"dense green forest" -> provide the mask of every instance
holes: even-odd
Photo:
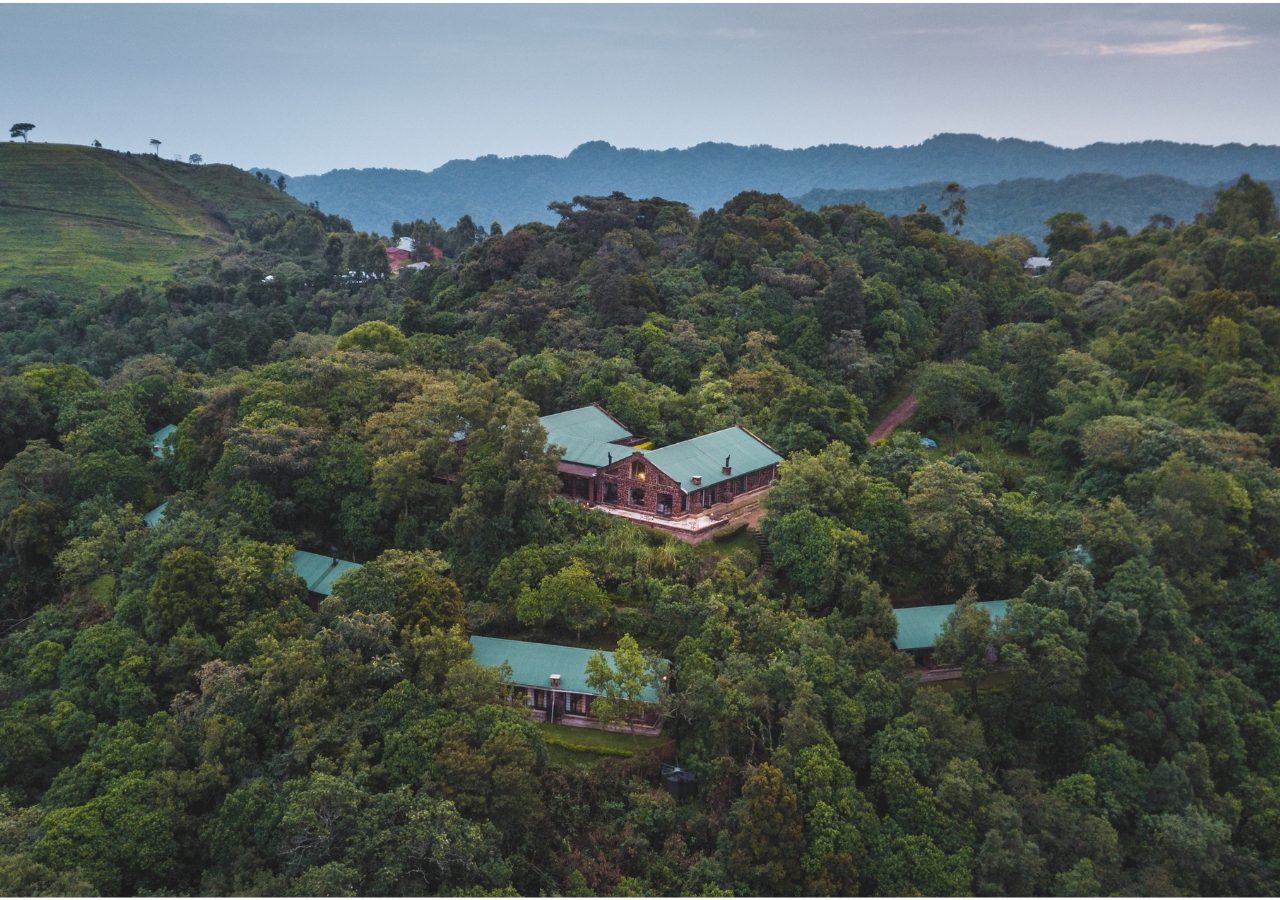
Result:
[[[977,246],[929,211],[891,217],[859,205],[807,210],[776,195],[746,192],[698,218],[677,201],[586,195],[553,205],[560,222],[502,229],[398,223],[446,248],[447,257],[421,272],[388,277],[381,240],[312,209],[248,220],[221,254],[187,263],[168,279],[85,296],[10,288],[0,302],[0,894],[889,894],[1273,894],[1280,889],[1280,224],[1270,189],[1244,177],[1194,223],[1117,234],[1068,211],[1046,224],[1050,274],[1026,277],[1027,238],[1007,235]],[[762,527],[774,565],[762,568],[754,544],[731,538],[694,547],[563,501],[538,416],[591,402],[659,443],[742,422],[787,457]],[[625,634],[673,663],[667,736],[698,782],[681,802],[660,788],[658,756],[621,747],[596,755],[507,707],[500,673],[472,661],[467,632],[575,642],[571,595],[603,599],[580,643],[610,648]],[[894,641],[893,601],[960,602],[936,650],[964,680],[923,685]],[[315,604],[289,566],[294,548],[338,553],[366,564]],[[914,389],[921,404],[910,430],[868,447],[870,420]],[[179,425],[172,455],[153,457],[148,434],[166,422]],[[517,600],[544,594],[545,625],[521,624]],[[1010,599],[997,626],[973,600]],[[165,519],[148,529],[140,515],[168,498]]]
[[[1004,234],[1020,233],[1038,244],[1043,240],[1045,219],[1065,209],[1082,211],[1091,221],[1136,233],[1155,219],[1169,225],[1190,221],[1213,205],[1216,189],[1157,174],[1125,178],[1117,175],[1079,174],[1056,180],[1033,178],[1005,180],[995,184],[979,184],[965,189],[966,209],[961,235],[980,244]],[[921,204],[935,207],[946,194],[946,183],[934,182],[893,189],[827,189],[810,191],[795,199],[798,204],[814,211],[830,205],[863,204],[894,215],[915,212]],[[1267,182],[1273,191],[1280,187],[1280,182]]]
[[[298,198],[350,219],[358,229],[385,231],[393,220],[411,219],[428,209],[443,222],[469,214],[483,222],[498,221],[505,227],[536,221],[557,224],[547,205],[577,194],[606,194],[617,189],[634,196],[679,198],[695,212],[718,207],[748,188],[797,198],[813,190],[900,190],[945,179],[969,186],[991,186],[1008,180],[1039,179],[1054,181],[1088,173],[1126,177],[1161,176],[1212,190],[1246,172],[1265,180],[1280,180],[1280,147],[1233,144],[1215,146],[1159,141],[1091,144],[1080,148],[1061,148],[1037,141],[945,133],[908,147],[874,147],[833,144],[793,149],[705,142],[692,147],[655,150],[616,147],[604,141],[585,142],[563,157],[537,155],[454,160],[428,172],[398,169],[342,169],[319,174],[288,173],[289,190]],[[1139,185],[1161,200],[1169,196],[1168,184]],[[1139,224],[1158,211],[1177,217],[1176,210],[1149,207]],[[1050,210],[1081,209],[1076,203]],[[1177,197],[1199,192],[1182,189]],[[266,169],[273,180],[281,173]]]

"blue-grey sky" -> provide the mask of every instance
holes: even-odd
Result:
[[[37,124],[30,138],[146,151],[151,137],[164,141],[160,152],[307,175],[344,167],[433,168],[453,158],[540,153],[563,155],[582,142],[599,139],[624,147],[684,147],[705,141],[797,147],[828,143],[907,146],[946,130],[1042,140],[1062,146],[1147,139],[1280,144],[1280,5],[20,5],[0,4],[0,117]]]

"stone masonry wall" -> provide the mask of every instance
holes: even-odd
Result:
[[[672,498],[672,516],[681,516],[680,505],[681,490],[679,483],[668,477],[645,459],[643,455],[636,453],[600,470],[597,489],[599,493],[596,502],[605,503],[606,484],[613,484],[617,491],[617,506],[657,515],[658,493],[669,493]],[[632,477],[632,463],[636,461],[643,462],[645,476],[643,480]],[[643,503],[637,505],[631,502],[631,490],[636,488],[645,490]]]
[[[713,505],[726,502],[741,494],[766,486],[776,477],[776,466],[771,466],[731,478],[717,485],[693,491],[686,510],[681,511],[681,486],[650,463],[640,454],[635,454],[601,469],[597,481],[595,503],[605,503],[606,485],[612,484],[617,492],[616,506],[657,515],[658,493],[671,494],[672,502],[670,515],[675,518],[687,515],[698,515],[704,511],[703,496],[705,491],[713,494]],[[644,480],[633,477],[631,464],[635,461],[643,461],[645,473]],[[637,505],[631,501],[631,491],[637,488],[644,490],[643,502]]]

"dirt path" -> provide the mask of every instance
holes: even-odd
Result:
[[[5,202],[3,208],[49,213],[64,217],[89,221],[162,234],[175,237],[201,239],[203,235],[187,232],[180,232],[154,226],[111,217],[76,212],[15,203]]]
[[[886,438],[898,427],[910,419],[915,412],[918,402],[917,396],[913,393],[908,396],[880,422],[867,438],[869,444]]]

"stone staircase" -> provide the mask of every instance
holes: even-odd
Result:
[[[757,546],[761,572],[766,576],[772,576],[774,569],[774,560],[773,555],[766,538],[762,531],[757,528],[752,528],[751,531]]]

